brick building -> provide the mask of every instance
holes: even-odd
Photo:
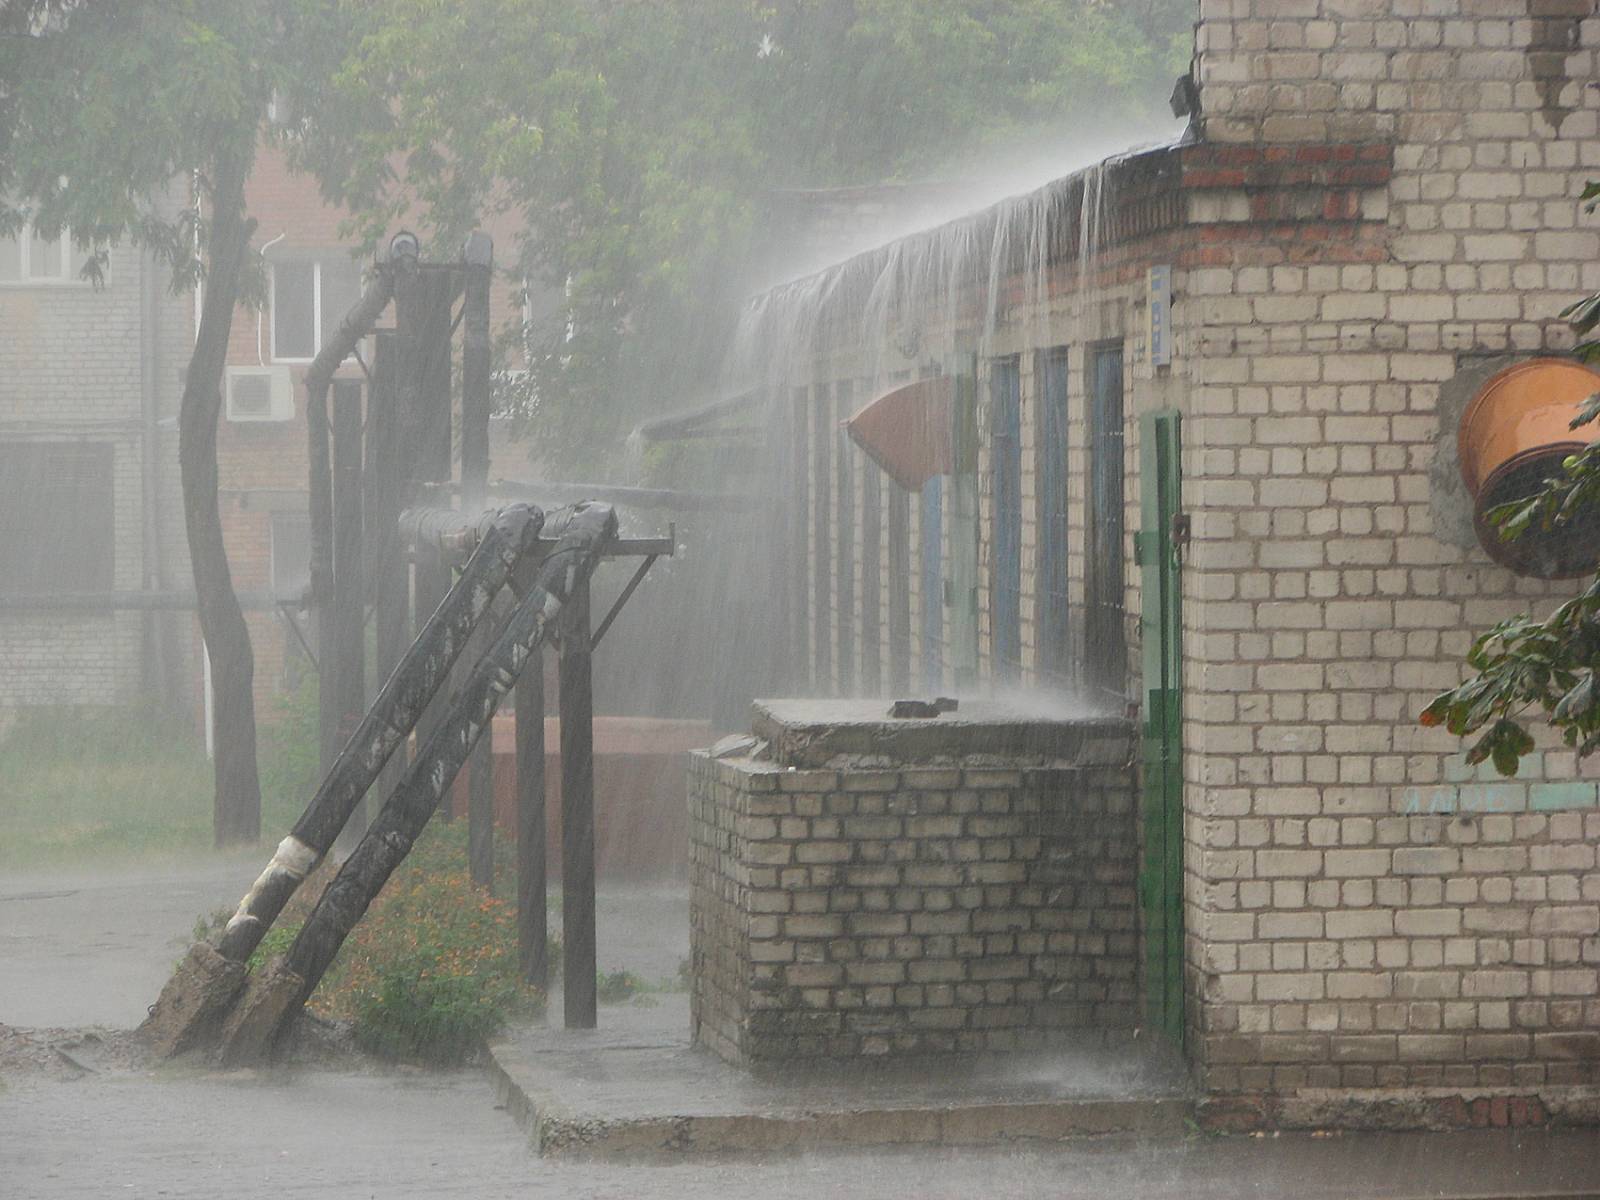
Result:
[[[79,280],[80,254],[30,236],[0,241],[0,486],[0,553],[11,597],[0,617],[0,708],[39,704],[124,703],[160,693],[203,712],[205,688],[198,627],[191,613],[130,607],[139,592],[191,593],[177,453],[176,418],[196,324],[193,294],[171,295],[165,268],[128,246],[113,248],[101,287]],[[240,306],[231,332],[218,433],[219,505],[235,590],[255,598],[296,595],[307,579],[306,436],[300,378],[324,336],[359,294],[360,268],[337,229],[344,214],[322,203],[314,182],[291,173],[280,149],[263,146],[247,189],[247,208],[259,221],[258,247],[265,258],[267,302],[259,312]],[[297,671],[290,614],[253,602],[246,613],[255,652],[258,703],[278,693]],[[37,609],[25,607],[27,594],[100,593],[103,601],[64,613],[58,600]],[[117,593],[118,609],[108,612],[102,594]],[[83,554],[60,553],[68,543],[87,547]],[[340,377],[360,374],[352,362]]]
[[[166,615],[63,604],[57,594],[181,590],[189,581],[177,463],[176,414],[195,321],[190,302],[169,294],[167,269],[128,246],[111,250],[99,287],[80,278],[85,250],[23,230],[20,236],[0,239],[0,596],[0,711],[38,704],[120,703],[173,683],[161,677],[183,640],[183,627]]]
[[[223,409],[218,436],[219,506],[235,589],[284,597],[301,595],[308,579],[309,540],[307,438],[303,376],[313,357],[361,293],[363,267],[338,229],[346,213],[323,202],[313,179],[291,172],[282,149],[269,145],[260,149],[246,189],[246,208],[258,222],[255,240],[266,274],[266,300],[259,311],[236,309],[225,368]],[[314,633],[302,614],[294,606],[246,613],[256,660],[255,684],[258,706],[263,706],[309,668],[299,638],[315,645]],[[335,379],[359,384],[364,376],[354,360],[342,365]]]
[[[348,213],[324,202],[313,178],[292,171],[281,148],[269,145],[260,149],[246,189],[246,209],[258,222],[255,242],[266,271],[266,301],[258,312],[241,306],[235,313],[227,360],[223,414],[218,440],[219,503],[235,588],[283,597],[301,596],[309,577],[308,439],[303,380],[311,361],[361,294],[367,263],[352,256],[352,239],[340,231]],[[306,615],[280,604],[277,610],[247,613],[256,660],[255,682],[258,706],[292,685],[309,666],[300,639],[316,643]],[[494,424],[491,436],[492,474],[525,475],[525,447],[510,444]],[[492,311],[496,330],[517,310],[517,289],[503,278],[494,288]],[[344,386],[366,393],[366,375],[360,364],[350,358],[334,373],[334,393]],[[513,225],[491,229],[503,255],[511,250]],[[373,349],[369,338],[359,352],[370,367]],[[379,326],[392,327],[392,308]]]
[[[795,689],[821,695],[876,694],[909,686],[1054,685],[1109,711],[1133,700],[1145,725],[1143,934],[1179,932],[1170,961],[1143,959],[1146,1005],[1169,969],[1181,978],[1180,1032],[1198,1081],[1213,1096],[1267,1097],[1273,1120],[1336,1119],[1339,1101],[1407,1088],[1419,1123],[1469,1112],[1474,1097],[1513,1097],[1522,1116],[1569,1105],[1600,1075],[1600,776],[1551,739],[1511,781],[1465,767],[1460,740],[1415,723],[1430,696],[1460,680],[1470,640],[1498,619],[1572,594],[1574,584],[1515,576],[1479,545],[1454,455],[1462,405],[1497,367],[1572,347],[1560,308],[1600,285],[1600,230],[1576,199],[1600,166],[1600,23],[1589,0],[1202,0],[1196,29],[1191,130],[1176,143],[1107,162],[955,223],[893,243],[756,297],[741,338],[753,378],[771,390],[787,516],[777,530],[791,568],[773,602]],[[855,422],[866,456],[839,424],[893,391],[901,414]],[[948,422],[947,459],[929,464],[925,433]],[[1169,819],[1182,838],[1152,856],[1149,837]],[[822,938],[805,961],[827,961]]]

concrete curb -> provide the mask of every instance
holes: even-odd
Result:
[[[583,1158],[622,1156],[763,1153],[845,1147],[1001,1145],[1117,1135],[1181,1137],[1188,1129],[1191,1107],[1186,1096],[1162,1095],[1129,1099],[1075,1098],[1054,1101],[837,1110],[798,1109],[778,1112],[670,1113],[609,1117],[603,1112],[575,1112],[542,1087],[535,1074],[496,1044],[488,1046],[487,1068],[500,1102],[528,1136],[533,1150],[541,1156]]]

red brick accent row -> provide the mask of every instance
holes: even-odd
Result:
[[[1181,186],[1185,188],[1352,188],[1384,186],[1393,173],[1393,145],[1386,143],[1363,144],[1275,145],[1195,145],[1182,150]]]

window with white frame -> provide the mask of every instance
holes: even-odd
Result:
[[[0,237],[0,285],[47,285],[79,282],[68,240],[62,237],[50,238],[41,237],[30,225],[24,225],[17,233]]]
[[[337,250],[322,258],[287,256],[274,260],[271,271],[272,356],[277,361],[311,361],[361,295],[360,267],[344,253]]]

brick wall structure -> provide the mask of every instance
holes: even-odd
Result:
[[[62,278],[0,281],[0,445],[22,451],[69,447],[104,448],[110,457],[109,502],[102,512],[79,512],[65,523],[81,530],[86,523],[109,525],[110,569],[96,579],[106,589],[137,591],[146,586],[184,588],[188,575],[177,464],[175,417],[190,326],[184,300],[169,295],[167,270],[132,247],[111,247],[99,287],[76,277],[84,253],[71,249]],[[73,611],[42,601],[39,608],[0,611],[0,715],[24,706],[128,703],[152,688],[155,647],[172,642],[154,631],[159,622],[176,628],[173,619],[132,612]],[[82,590],[78,573],[22,579],[19,564],[0,562],[0,593]],[[30,508],[25,497],[20,511],[0,511],[0,523],[44,525],[49,515]],[[82,547],[60,546],[62,557],[82,552]]]
[[[1458,681],[1469,641],[1499,619],[1570,595],[1574,585],[1521,579],[1494,565],[1462,526],[1453,440],[1461,393],[1498,363],[1571,348],[1559,309],[1600,282],[1600,231],[1575,201],[1596,167],[1595,6],[1564,1],[1203,0],[1196,59],[1209,160],[1185,180],[1208,259],[1185,274],[1179,343],[1190,358],[1185,498],[1200,522],[1184,586],[1191,595],[1187,749],[1194,1058],[1210,1091],[1291,1093],[1312,1088],[1530,1088],[1593,1083],[1600,1068],[1600,875],[1595,874],[1596,773],[1548,739],[1509,784],[1464,767],[1458,740],[1414,721],[1431,694]],[[1312,169],[1330,172],[1322,188],[1292,183]]]
[[[1073,741],[1064,756],[969,757],[945,755],[923,762],[876,754],[868,767],[843,756],[796,768],[780,749],[721,758],[699,751],[689,760],[692,1004],[696,1040],[730,1061],[753,1064],[890,1055],[1023,1050],[1057,1040],[1126,1035],[1138,1021],[1134,886],[1136,839],[1128,726],[1112,721]]]
[[[795,424],[808,444],[795,458],[808,505],[840,475],[840,442],[819,454],[815,439],[839,418],[837,381],[849,381],[847,408],[900,379],[949,368],[916,351],[947,334],[977,351],[980,387],[994,360],[1019,355],[1022,457],[1021,685],[1053,682],[1041,671],[1040,552],[1051,519],[1042,492],[1046,454],[1064,459],[1069,590],[1081,605],[1086,569],[1089,368],[1097,345],[1123,347],[1127,695],[1140,699],[1138,418],[1154,408],[1182,413],[1182,503],[1193,528],[1181,569],[1186,1048],[1200,1086],[1215,1096],[1312,1097],[1445,1089],[1468,1106],[1491,1093],[1528,1111],[1530,1093],[1591,1086],[1600,1067],[1600,876],[1594,857],[1600,773],[1547,734],[1514,781],[1465,766],[1461,740],[1415,722],[1429,698],[1462,679],[1471,640],[1503,617],[1546,610],[1580,585],[1518,577],[1493,563],[1476,540],[1454,453],[1460,409],[1495,368],[1573,346],[1560,309],[1600,285],[1600,222],[1577,199],[1600,168],[1600,20],[1585,0],[1201,0],[1194,67],[1201,109],[1184,141],[1061,182],[1063,239],[1032,277],[999,272],[1001,298],[916,307],[901,300],[881,346],[852,343],[865,322],[821,323],[820,349],[790,369],[791,392],[812,406]],[[866,534],[857,502],[846,521],[826,505],[792,537],[805,606],[795,622],[797,677],[820,693],[855,689],[863,647],[888,655],[886,640],[863,642],[860,582],[840,586],[838,565]],[[911,659],[934,658],[929,686],[950,686],[951,595],[926,590],[919,530],[927,510],[912,496],[909,540]],[[977,488],[978,684],[1001,677],[992,659],[995,441],[980,412]],[[1147,267],[1172,266],[1172,362],[1149,364],[1141,344]],[[1059,353],[1068,366],[1065,438],[1046,439],[1037,351]],[[1082,259],[1073,195],[1109,187],[1096,253]],[[939,503],[942,559],[954,552],[949,478]],[[1081,656],[1085,627],[1075,606],[1067,657]]]

